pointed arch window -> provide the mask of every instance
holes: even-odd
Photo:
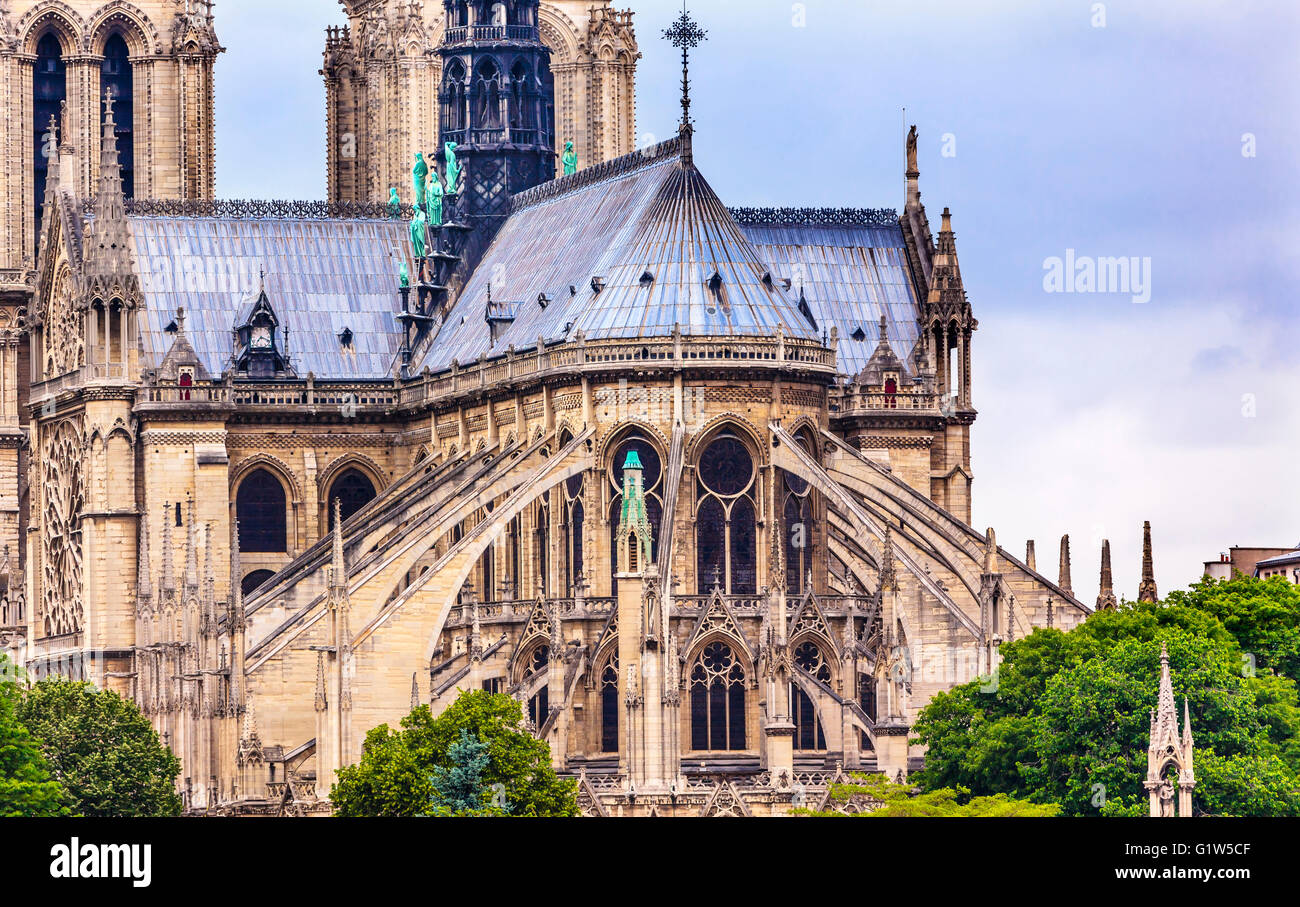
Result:
[[[826,750],[824,731],[820,723],[813,700],[795,681],[791,681],[791,716],[795,729],[793,748],[797,750]],[[819,647],[811,641],[805,641],[797,646],[794,651],[795,665],[821,683],[829,686],[831,679],[829,666]]]
[[[705,449],[698,460],[696,520],[697,587],[699,594],[708,594],[716,580],[726,594],[755,594],[757,590],[757,537],[755,495],[756,475],[753,457],[748,448],[737,436],[728,433],[716,437]]]
[[[101,68],[101,80],[104,90],[110,93],[113,99],[112,111],[115,123],[116,146],[121,174],[123,197],[134,198],[133,95],[133,76],[127,44],[121,33],[114,33],[105,41],[104,58]]]
[[[569,478],[564,485],[564,507],[561,517],[562,548],[561,553],[562,561],[561,565],[563,588],[566,595],[572,596],[579,580],[585,576],[583,538],[585,518],[585,510],[582,500],[585,478],[582,473]]]
[[[473,95],[474,128],[484,130],[495,130],[501,128],[501,106],[500,102],[501,82],[500,73],[492,61],[486,60],[481,63],[476,71]]]
[[[662,526],[664,481],[661,458],[656,447],[642,435],[633,433],[618,444],[608,465],[607,476],[612,488],[609,516],[610,536],[610,552],[617,550],[616,537],[622,502],[623,468],[630,451],[635,451],[642,465],[642,478],[647,517],[652,527]],[[617,567],[616,558],[610,557],[611,594],[617,594]],[[654,531],[651,540],[651,561],[657,563],[657,547],[659,532]]]
[[[236,511],[240,529],[239,538],[241,552],[281,553],[287,551],[287,511],[285,490],[280,481],[266,469],[257,469],[240,482],[236,497]]]
[[[618,677],[618,660],[616,651],[610,658],[601,674],[601,751],[605,753],[617,753],[619,749],[619,710]]]
[[[800,595],[806,587],[807,579],[811,572],[815,533],[814,513],[810,482],[791,472],[782,471],[782,507],[787,594]],[[801,429],[795,436],[797,442],[804,451],[815,456],[815,448],[806,431]]]
[[[746,704],[745,671],[728,644],[715,640],[704,647],[690,674],[691,694],[691,747],[695,750],[744,750],[746,743]]]
[[[547,685],[543,685],[530,699],[528,705],[529,718],[535,728],[540,728],[547,718],[549,713],[549,693]],[[530,654],[524,676],[525,682],[540,673],[549,671],[550,647],[543,643],[534,648]]]
[[[36,60],[33,70],[33,107],[34,169],[33,174],[34,196],[32,201],[35,212],[35,241],[39,246],[49,161],[54,146],[54,137],[49,131],[51,120],[57,121],[61,115],[61,106],[66,97],[66,67],[63,57],[63,49],[57,34],[50,30],[36,44]]]
[[[340,501],[341,516],[345,522],[377,496],[373,482],[357,468],[348,468],[332,482],[327,496],[328,508],[328,525],[331,532],[334,528],[334,502],[336,498]]]
[[[453,60],[448,65],[444,81],[443,112],[444,129],[448,131],[463,131],[467,126],[465,90],[466,72],[464,64],[459,60]]]

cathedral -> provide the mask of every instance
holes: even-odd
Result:
[[[907,739],[915,715],[935,693],[979,677],[995,684],[999,647],[1040,627],[1072,628],[1094,609],[1073,595],[1067,537],[1055,581],[971,524],[974,312],[964,289],[949,209],[933,229],[921,197],[915,129],[898,141],[906,188],[900,208],[758,209],[718,197],[694,157],[688,54],[706,35],[685,13],[664,35],[683,56],[682,115],[670,141],[637,143],[633,16],[603,0],[341,0],[348,23],[327,29],[324,50],[327,199],[316,203],[213,200],[213,61],[222,49],[211,4],[200,0],[0,0],[0,141],[6,149],[0,308],[0,647],[36,676],[65,673],[133,698],[182,761],[181,791],[190,814],[327,814],[335,770],[358,761],[366,732],[426,704],[437,713],[467,688],[512,695],[589,815],[770,815],[827,802],[829,783],[861,769],[904,778],[924,757]]]

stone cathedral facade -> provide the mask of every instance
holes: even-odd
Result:
[[[424,3],[424,7],[345,2],[353,26],[329,37],[330,131],[355,131],[364,166],[348,172],[331,156],[331,202],[221,202],[171,182],[184,157],[156,159],[138,124],[166,113],[166,91],[146,115],[111,89],[55,115],[30,292],[1,311],[0,484],[8,584],[0,604],[0,645],[37,675],[67,673],[133,697],[181,758],[185,802],[192,813],[295,814],[325,812],[335,769],[358,760],[366,731],[480,687],[514,696],[590,815],[766,815],[821,802],[831,781],[852,769],[904,775],[924,756],[907,745],[910,722],[934,693],[992,672],[1000,644],[1042,626],[1072,627],[1091,611],[1070,591],[1068,542],[1055,581],[971,526],[974,319],[947,208],[933,229],[921,197],[915,129],[902,143],[906,192],[900,209],[729,208],[696,163],[688,105],[671,140],[634,150],[630,85],[636,54],[629,16],[588,2]],[[150,11],[115,3],[78,12],[77,52],[94,47],[83,24],[104,21],[108,35],[152,36]],[[426,232],[411,206],[411,149],[423,150],[450,193]],[[22,48],[72,27],[64,2],[13,15]],[[578,172],[554,178],[553,156],[568,131],[577,137]],[[190,3],[184,15],[202,22],[215,52],[210,11]],[[374,204],[376,186],[404,192],[397,204]]]
[[[535,18],[523,25],[510,20],[516,4],[459,2],[448,6],[429,0],[341,0],[349,24],[328,29],[322,70],[327,90],[328,198],[334,201],[387,201],[390,187],[398,187],[402,201],[411,202],[410,171],[415,152],[433,152],[443,109],[443,60],[437,48],[468,44],[475,34],[495,30],[537,33],[550,54],[540,77],[548,86],[555,129],[561,141],[573,141],[581,166],[592,166],[629,153],[635,149],[635,72],[639,53],[630,13],[610,7],[610,0],[542,0]],[[507,72],[504,90],[509,91],[513,75]]]

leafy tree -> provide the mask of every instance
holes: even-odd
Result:
[[[1219,595],[1227,583],[1194,586],[1191,595],[1171,595],[1169,605],[1137,604],[1095,614],[1073,631],[1037,630],[1027,638],[1004,645],[995,692],[982,692],[980,683],[970,683],[934,697],[914,726],[915,740],[928,746],[925,768],[915,779],[927,790],[964,789],[979,797],[1000,794],[1060,804],[1064,814],[1145,815],[1146,752],[1149,742],[1149,711],[1157,700],[1160,642],[1168,643],[1176,697],[1190,700],[1198,782],[1194,799],[1198,811],[1224,815],[1300,815],[1300,706],[1292,678],[1245,671],[1239,640],[1257,632],[1240,621],[1230,630],[1218,616],[1268,610],[1260,603],[1284,596],[1276,589],[1251,592],[1249,606],[1237,609]],[[1285,633],[1278,626],[1272,648],[1261,647],[1260,663],[1281,664]],[[1245,589],[1266,584],[1238,579]]]
[[[1238,572],[1229,580],[1214,580],[1207,578],[1183,591],[1171,592],[1165,601],[1166,605],[1194,609],[1214,616],[1237,641],[1245,654],[1251,656],[1257,669],[1268,670],[1300,681],[1300,587],[1279,576],[1264,580],[1246,577]]]
[[[435,766],[433,770],[433,814],[439,816],[472,816],[487,815],[495,811],[485,808],[486,793],[482,781],[482,774],[489,764],[488,745],[479,739],[471,738],[466,728],[460,728],[460,738],[449,747],[448,752],[451,767]]]
[[[7,657],[0,653],[0,817],[66,816],[70,813],[65,804],[65,794],[60,784],[51,777],[48,766],[38,746],[25,726],[18,721],[15,706],[21,696],[21,690],[12,677],[17,669]]]
[[[330,797],[338,816],[416,816],[449,794],[446,787],[439,792],[440,778],[448,779],[452,776],[435,774],[435,769],[454,771],[453,746],[462,740],[462,732],[485,745],[488,761],[478,777],[485,791],[504,790],[504,807],[493,807],[510,816],[576,816],[576,782],[559,779],[550,764],[550,747],[521,728],[523,717],[519,703],[508,696],[478,690],[462,692],[447,710],[435,718],[427,706],[419,706],[401,721],[400,731],[381,725],[367,733],[360,762],[340,770]],[[468,751],[462,750],[459,758],[466,760]]]
[[[88,683],[55,678],[39,681],[26,692],[17,705],[18,718],[28,727],[50,765],[53,776],[61,782],[71,808],[81,815],[103,817],[179,816],[183,804],[174,786],[181,767],[178,759],[160,740],[156,732],[135,704],[110,691],[99,690]]]
[[[852,814],[856,817],[1050,817],[1059,813],[1056,805],[1035,803],[1000,794],[963,800],[969,792],[964,789],[940,788],[923,792],[907,784],[895,784],[882,775],[855,774],[853,782],[831,785],[831,800],[844,803],[858,794],[879,802],[879,807]],[[844,814],[833,810],[822,812],[795,810],[795,814],[835,818]]]

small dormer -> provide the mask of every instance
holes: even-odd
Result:
[[[256,298],[241,310],[234,327],[235,343],[235,370],[251,378],[267,378],[282,377],[291,371],[286,351],[280,345],[278,335],[280,323],[267,294],[263,283]]]

